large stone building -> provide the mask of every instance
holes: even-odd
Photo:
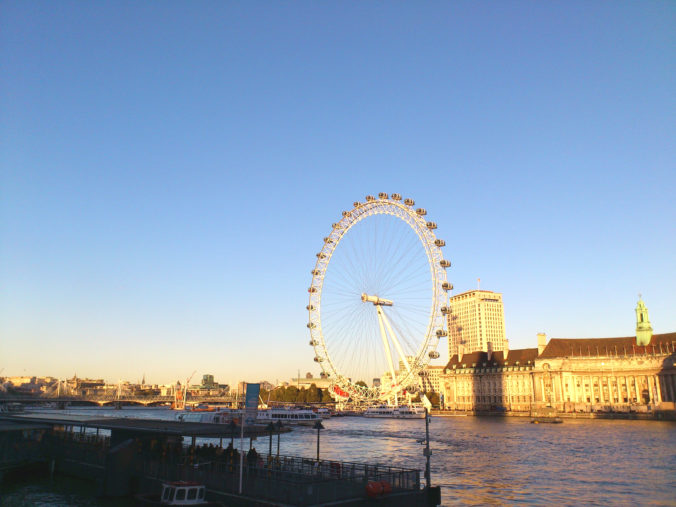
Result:
[[[451,313],[448,314],[449,346],[449,358],[461,351],[468,352],[482,351],[488,352],[490,343],[493,351],[505,351],[509,348],[505,333],[505,327],[502,294],[484,290],[473,290],[450,297],[450,303]]]
[[[644,303],[640,300],[637,307],[637,322],[636,337],[574,339],[554,338],[548,341],[544,334],[538,334],[538,348],[503,351],[485,351],[453,354],[440,377],[440,387],[444,408],[452,410],[484,410],[525,412],[544,407],[552,407],[561,412],[648,412],[656,410],[674,411],[676,399],[676,333],[653,334]]]

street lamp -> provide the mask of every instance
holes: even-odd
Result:
[[[313,428],[317,430],[317,462],[319,462],[320,448],[320,431],[324,428],[322,424],[321,425],[321,420],[317,420],[313,427]]]
[[[274,430],[274,425],[271,421],[267,426],[266,429],[268,430],[269,434],[269,451],[268,456],[270,457],[272,453],[272,438]]]
[[[228,425],[228,429],[230,430],[231,436],[231,446],[234,445],[234,434],[236,427],[236,425],[234,421],[232,419]]]
[[[280,438],[282,426],[281,420],[277,420],[276,424],[275,425],[278,433],[277,446],[277,458],[279,458],[280,450]]]

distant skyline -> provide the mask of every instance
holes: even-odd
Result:
[[[633,335],[638,294],[643,295],[655,333],[676,331],[676,65],[676,5],[672,2],[452,3],[96,2],[8,2],[0,7],[0,375],[86,376],[168,383],[211,372],[219,383],[282,379],[319,370],[307,341],[307,291],[316,254],[340,213],[368,194],[398,192],[426,208],[453,264],[447,275],[458,293],[477,287],[503,293],[509,348],[535,347],[538,331],[553,337],[600,337]]]

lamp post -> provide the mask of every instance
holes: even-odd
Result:
[[[272,456],[272,438],[274,430],[274,425],[271,421],[267,426],[266,429],[268,430],[269,434],[269,451],[268,456]]]
[[[234,444],[234,434],[236,427],[236,425],[234,421],[232,419],[228,425],[228,429],[230,430],[231,436],[231,446],[235,445]]]
[[[317,462],[319,462],[320,450],[320,431],[324,428],[322,424],[321,425],[321,420],[316,420],[318,421],[314,424],[313,428],[317,430]]]
[[[280,440],[282,424],[280,420],[278,420],[275,425],[278,433],[277,446],[277,458],[279,458],[280,450]]]

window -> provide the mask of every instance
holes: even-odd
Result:
[[[186,490],[184,489],[177,489],[175,499],[178,500],[184,500],[185,498]]]
[[[198,488],[190,488],[188,491],[187,500],[194,500],[197,498],[197,494]]]

